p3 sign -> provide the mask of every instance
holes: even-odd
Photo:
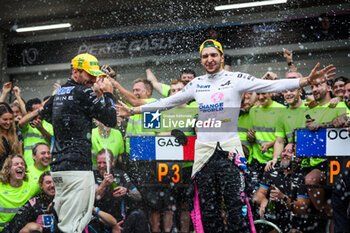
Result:
[[[340,157],[328,158],[328,165],[327,180],[327,184],[330,185],[334,185],[337,181],[341,174],[344,174],[344,171],[347,170],[350,172],[350,156],[346,156],[348,157]]]
[[[180,183],[181,181],[181,175],[182,163],[161,162],[158,162],[157,165],[157,178],[159,183],[169,183],[171,182],[176,183]]]

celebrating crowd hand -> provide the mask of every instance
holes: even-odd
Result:
[[[42,121],[39,119],[35,119],[30,122],[32,123],[30,123],[33,128],[39,128],[37,129],[43,128],[42,125]]]
[[[332,123],[335,128],[344,128],[348,126],[348,124],[346,114],[343,114],[337,117],[332,120]]]
[[[124,222],[124,220],[123,220],[119,222],[114,226],[113,225],[112,232],[113,233],[121,233],[123,229],[121,226]]]
[[[336,74],[334,71],[337,69],[333,66],[335,65],[329,65],[321,70],[318,71],[319,66],[320,68],[320,63],[317,63],[313,70],[311,72],[308,77],[310,83],[309,84],[313,85],[317,85],[325,82],[329,80],[332,80]]]
[[[15,96],[20,96],[21,91],[20,91],[19,87],[15,86],[14,85],[13,90],[15,94]]]
[[[249,129],[247,133],[249,143],[250,142],[254,142],[255,140],[255,132],[257,132],[253,129]]]
[[[265,153],[271,146],[270,147],[270,143],[263,143],[260,148],[261,153]]]
[[[277,159],[275,160],[273,159],[267,162],[265,168],[263,169],[267,172],[271,170],[272,170],[272,168],[276,165],[277,161]]]
[[[103,92],[108,92],[113,93],[113,86],[111,80],[110,82],[110,78],[106,77],[108,78],[99,79],[98,78],[97,83],[100,87]]]
[[[53,88],[54,86],[54,90],[52,94],[53,95],[55,95],[57,91],[61,86],[60,84],[56,83],[54,83]]]
[[[268,201],[269,200],[266,199],[262,200],[262,201],[259,208],[259,214],[262,218],[264,216],[265,212],[268,202]]]
[[[130,115],[129,107],[125,105],[122,101],[119,100],[118,103],[120,103],[116,105],[117,113],[118,116],[125,117],[129,117]]]
[[[284,195],[275,185],[271,185],[272,190],[271,188],[270,193],[270,199],[273,201],[278,201],[282,199]]]
[[[289,62],[293,61],[292,56],[292,52],[288,50],[283,48],[283,52],[285,59],[286,57],[287,62]]]
[[[109,72],[107,75],[111,77],[116,77],[116,74],[114,70],[108,65],[104,65],[100,68],[102,69],[106,69],[110,71]]]
[[[341,101],[341,98],[339,97],[335,97],[331,99],[329,103],[329,106],[327,107],[334,108],[338,105],[337,104]]]
[[[320,124],[319,124],[315,122],[314,123],[314,119],[307,119],[305,125],[309,130],[313,132],[317,131],[320,127]]]
[[[104,179],[103,182],[105,182],[106,186],[108,186],[112,185],[112,184],[114,180],[114,178],[112,174],[105,173],[104,175]]]
[[[12,82],[8,82],[4,84],[2,90],[4,93],[9,93],[11,90],[12,86]]]
[[[113,196],[116,198],[121,197],[127,194],[127,188],[121,186],[117,186],[119,187],[114,188],[113,192]]]
[[[95,84],[94,82],[93,88],[95,93],[98,98],[100,98],[103,94],[103,92],[98,82],[96,82]]]

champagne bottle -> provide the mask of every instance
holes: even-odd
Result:
[[[113,181],[113,182],[110,187],[112,193],[113,193],[115,188],[119,186],[117,182]]]

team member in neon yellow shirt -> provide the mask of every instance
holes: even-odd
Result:
[[[245,151],[244,147],[248,149],[249,153],[248,160],[252,155],[252,144],[248,139],[248,131],[251,126],[249,115],[249,112],[256,100],[256,93],[254,93],[245,92],[242,96],[241,110],[239,116],[238,124],[237,126],[238,132],[243,148]]]
[[[258,177],[261,177],[264,169],[267,162],[273,159],[273,146],[276,139],[275,133],[276,129],[276,122],[280,113],[286,107],[272,100],[270,93],[257,93],[257,102],[260,106],[254,106],[250,109],[249,116],[251,124],[250,131],[254,131],[254,138],[248,132],[248,137],[251,141],[255,140],[255,141],[252,147],[253,151],[253,158],[248,160],[251,164],[251,165],[258,174]]]
[[[35,193],[30,184],[27,177],[26,172],[26,165],[22,156],[18,155],[12,155],[6,159],[3,167],[0,173],[0,232],[15,215],[19,208],[23,206],[27,201],[35,195]]]
[[[288,108],[284,109],[280,114],[277,120],[276,125],[276,133],[275,131],[276,140],[274,146],[273,155],[273,159],[266,164],[265,171],[271,170],[275,165],[284,148],[284,142],[292,142],[293,132],[295,128],[305,128],[305,118],[306,112],[308,108],[302,101],[301,97],[302,89],[296,89],[282,93],[285,101],[288,105]],[[293,71],[291,71],[286,74],[286,79],[302,78],[300,73]]]
[[[306,127],[312,131],[316,131],[321,128],[329,126],[331,122],[339,118],[343,118],[346,113],[347,115],[348,110],[344,102],[339,102],[335,108],[329,107],[331,98],[330,93],[331,87],[325,83],[321,84],[315,85],[312,86],[312,93],[314,98],[318,105],[313,108],[308,110],[306,114],[308,114],[312,119],[306,121]],[[324,184],[326,179],[325,173],[328,165],[324,161],[326,160],[322,159],[313,158],[311,159],[304,159],[301,164],[304,170],[304,173],[307,174],[305,178],[305,184],[310,185],[317,185]],[[331,205],[326,201],[325,194],[325,190],[321,188],[313,188],[308,190],[309,195],[313,204],[317,210],[325,209],[327,214],[331,215]]]
[[[34,164],[32,157],[32,150],[36,144],[40,142],[50,144],[52,138],[53,132],[53,128],[51,124],[44,120],[42,120],[38,117],[34,119],[26,118],[25,117],[20,120],[18,124],[22,134],[23,138],[23,148],[24,146],[23,156],[27,166]],[[39,99],[33,99],[27,102],[26,107],[28,113],[34,112],[39,110],[42,105]]]
[[[32,151],[32,157],[34,161],[33,165],[28,166],[28,171],[29,181],[31,184],[35,192],[35,195],[40,193],[41,192],[39,184],[39,178],[43,172],[48,171],[50,171],[50,167],[49,165],[51,161],[51,156],[50,149],[48,145],[44,143],[36,143]]]
[[[92,154],[93,152],[92,158],[93,168],[97,168],[97,159],[96,157],[98,152],[103,149],[106,148],[112,151],[114,158],[120,154],[124,153],[124,141],[122,135],[120,131],[116,129],[108,127],[104,125],[100,122],[96,120],[98,127],[94,128],[92,131],[92,139],[91,137],[92,145]]]

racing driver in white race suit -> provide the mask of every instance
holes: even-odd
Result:
[[[260,93],[275,92],[282,92],[296,89],[310,85],[316,85],[324,82],[335,75],[335,69],[332,64],[318,71],[319,63],[314,67],[309,76],[299,79],[277,80],[262,80],[248,74],[239,72],[228,72],[223,69],[224,57],[222,46],[219,42],[210,39],[203,42],[200,48],[201,63],[207,73],[194,79],[181,91],[174,95],[139,107],[131,108],[120,102],[118,107],[118,114],[122,116],[128,116],[145,112],[152,112],[163,111],[195,99],[198,104],[198,122],[216,119],[210,127],[198,127],[197,138],[195,145],[195,155],[192,176],[197,192],[195,198],[199,203],[200,208],[196,208],[196,201],[193,209],[198,212],[192,215],[193,224],[196,232],[224,232],[223,222],[220,215],[221,206],[223,197],[228,212],[227,227],[227,232],[249,232],[248,217],[245,207],[246,203],[241,200],[241,196],[244,191],[243,172],[237,165],[244,167],[239,161],[243,152],[237,129],[238,118],[242,92],[256,92]],[[220,124],[216,124],[219,120]]]

